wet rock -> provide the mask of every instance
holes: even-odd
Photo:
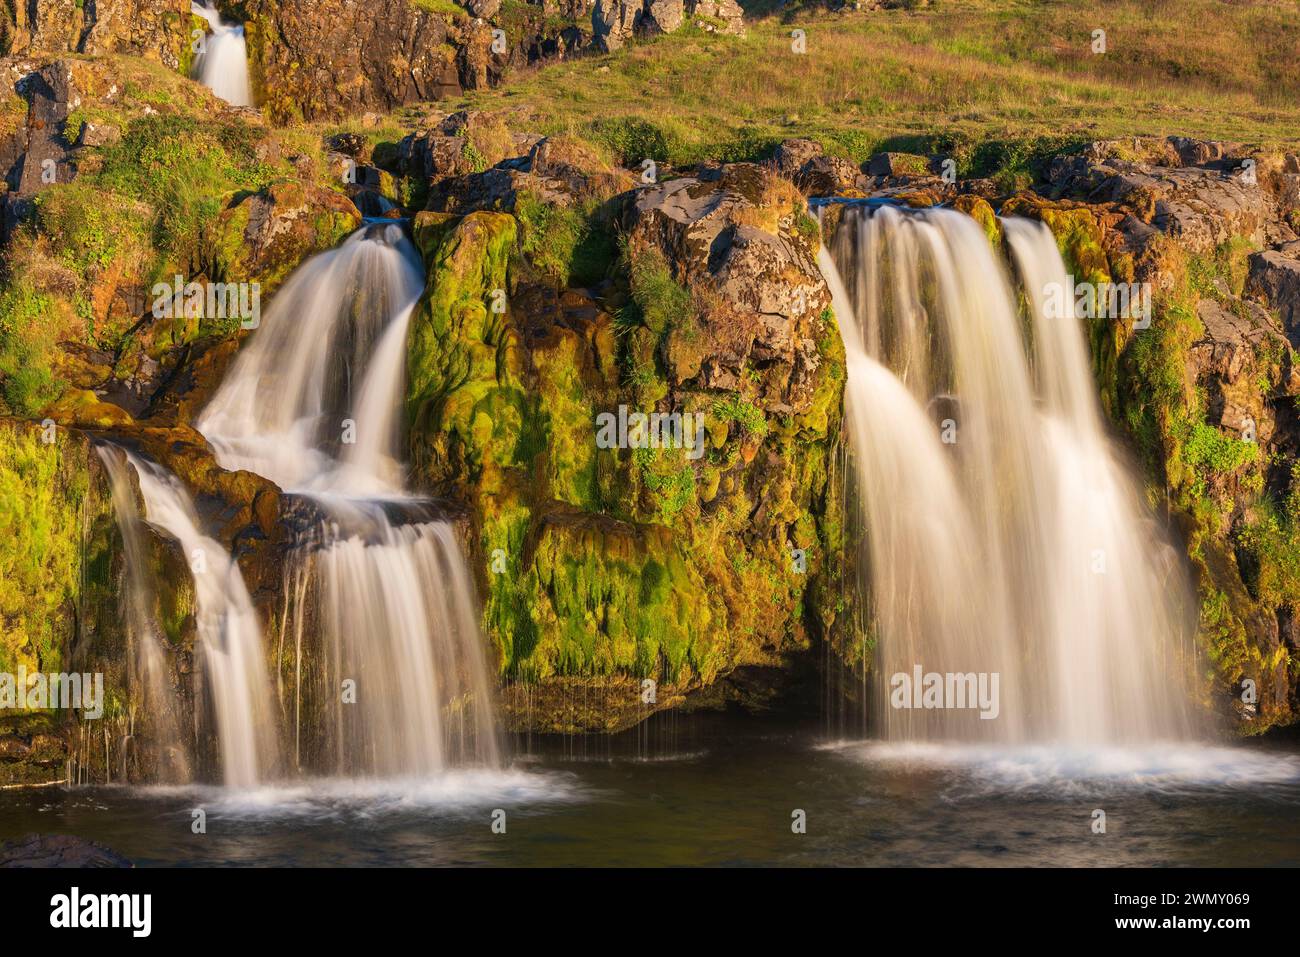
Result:
[[[130,860],[100,843],[71,835],[53,835],[31,834],[24,837],[0,844],[0,868],[128,868],[134,866]]]

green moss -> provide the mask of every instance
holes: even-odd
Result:
[[[67,437],[58,434],[58,442],[45,444],[40,427],[0,421],[0,670],[11,671],[21,663],[30,669],[59,670],[69,606],[79,593],[82,573],[82,531],[81,508],[88,488],[84,462],[78,468],[75,453],[70,454]]]
[[[520,225],[520,251],[534,267],[554,280],[561,287],[595,285],[606,277],[616,257],[616,248],[608,230],[595,221],[595,203],[583,209],[577,209],[542,200],[526,190],[517,195],[514,211]]]

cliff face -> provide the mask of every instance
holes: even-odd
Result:
[[[564,145],[542,143],[521,161],[517,189],[497,195],[493,210],[420,213],[414,227],[428,267],[428,289],[410,339],[408,404],[413,463],[425,488],[470,502],[488,632],[497,646],[511,725],[549,730],[615,730],[745,665],[776,664],[834,626],[831,585],[840,524],[830,466],[843,382],[843,357],[826,288],[811,259],[816,238],[796,193],[765,170],[740,164],[616,198],[584,216],[569,185],[543,173]],[[628,236],[620,257],[593,266],[579,236],[612,227],[601,214],[621,220]],[[682,428],[665,442],[638,441],[636,416]],[[567,288],[555,278],[582,269],[595,287]],[[534,197],[545,181],[557,195],[543,208]],[[466,182],[465,194],[490,193]]]

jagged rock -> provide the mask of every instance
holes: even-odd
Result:
[[[592,25],[595,45],[604,52],[612,52],[620,48],[628,41],[639,26],[644,15],[645,0],[597,0],[592,13]]]
[[[1238,302],[1245,317],[1239,315],[1212,299],[1202,299],[1197,306],[1197,313],[1204,329],[1203,337],[1191,346],[1189,357],[1198,380],[1213,375],[1229,383],[1235,383],[1243,373],[1253,368],[1258,348],[1268,340],[1279,335],[1266,312],[1253,303]]]
[[[217,263],[227,281],[259,281],[263,295],[268,295],[305,256],[333,245],[361,224],[360,213],[349,199],[336,191],[313,185],[290,181],[275,184],[264,192],[249,195],[221,213],[218,224]]]
[[[653,245],[662,251],[679,281],[687,285],[704,284],[719,296],[719,308],[709,314],[705,353],[698,358],[702,385],[708,388],[736,388],[743,368],[750,359],[769,367],[773,387],[765,394],[769,408],[803,410],[812,399],[807,389],[818,362],[814,341],[822,312],[829,302],[829,292],[815,263],[813,245],[793,227],[804,200],[792,190],[782,194],[777,178],[753,164],[732,164],[715,171],[711,180],[685,176],[641,191],[633,209],[630,242]]]
[[[102,844],[72,835],[53,835],[32,834],[0,845],[0,868],[129,868],[134,866],[130,860]]]
[[[1241,236],[1257,244],[1286,239],[1278,225],[1276,186],[1269,182],[1258,167],[1248,167],[1237,145],[1172,138],[1166,141],[1141,139],[1123,147],[1117,140],[1094,143],[1080,156],[1056,158],[1048,173],[1056,195],[1075,195],[1094,203],[1112,202],[1128,208],[1138,219],[1176,241],[1191,253],[1205,253],[1234,237]]]
[[[502,0],[468,0],[466,7],[473,16],[485,19],[491,19],[497,15],[501,8]]]
[[[381,0],[364,6],[344,0],[253,0],[248,6],[247,40],[261,107],[275,121],[329,117],[375,109],[389,110],[404,104],[458,94],[465,87],[485,86],[493,76],[491,27],[468,17],[436,14],[402,0]]]
[[[807,139],[785,140],[774,153],[774,161],[779,172],[794,182],[805,194],[815,196],[835,195],[858,189],[865,185],[865,179],[853,163],[845,159],[827,155],[819,143]]]
[[[11,7],[15,18],[11,54],[29,56],[45,56],[73,53],[96,55],[126,53],[159,62],[171,69],[177,69],[189,59],[191,16],[189,0],[96,0],[84,3],[79,0],[39,0],[35,2],[15,3]]]
[[[1251,255],[1249,259],[1249,271],[1245,289],[1246,293],[1257,297],[1279,312],[1287,335],[1293,346],[1300,348],[1300,259],[1288,256],[1276,250],[1266,250]]]

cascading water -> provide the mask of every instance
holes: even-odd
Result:
[[[97,451],[109,477],[116,520],[123,542],[125,575],[126,623],[128,638],[128,672],[132,690],[131,703],[133,711],[149,723],[149,764],[154,776],[164,783],[180,784],[190,781],[191,773],[188,749],[181,733],[180,705],[171,681],[167,650],[154,613],[154,596],[151,579],[146,573],[146,559],[142,528],[129,476],[130,468],[125,452],[111,445],[100,445]],[[138,721],[133,713],[132,729]]]
[[[1026,291],[1028,321],[1021,316],[1012,279],[976,221],[960,213],[847,206],[821,267],[830,285],[847,353],[846,415],[863,512],[870,608],[877,632],[875,699],[882,736],[899,741],[1061,742],[1082,747],[1186,739],[1196,729],[1183,679],[1197,616],[1187,577],[1173,547],[1142,505],[1138,486],[1106,435],[1081,327],[1072,313],[1054,318],[1045,296],[1050,283],[1073,291],[1051,233],[1038,223],[1008,219],[1003,224],[1011,257]],[[919,665],[923,674],[999,675],[997,717],[987,721],[973,708],[897,706],[895,674],[913,678]]]
[[[275,708],[262,654],[262,641],[258,618],[238,567],[219,543],[204,534],[190,498],[181,483],[158,465],[127,452],[125,457],[137,474],[147,522],[178,541],[194,576],[198,661],[204,679],[200,683],[217,730],[224,783],[230,787],[251,788],[273,773],[278,763]],[[126,558],[132,570],[132,594],[128,598],[131,616],[140,616],[135,629],[142,637],[153,630],[143,576],[144,556],[127,538]],[[114,462],[115,450],[102,452],[111,472],[118,520],[136,513],[124,476]],[[157,634],[143,643],[151,683],[164,680]]]
[[[398,415],[403,401],[406,329],[424,283],[418,255],[398,224],[365,226],[336,249],[313,258],[291,277],[196,425],[212,444],[223,467],[253,471],[317,503],[328,518],[302,542],[285,582],[293,607],[287,607],[282,633],[294,636],[294,751],[302,761],[304,687],[314,680],[312,700],[332,702],[316,719],[325,726],[333,770],[381,775],[424,775],[461,761],[495,765],[500,759],[492,703],[492,684],[477,623],[478,601],[450,524],[432,517],[429,504],[403,490]],[[302,675],[302,640],[307,629],[317,633],[328,666],[311,677]],[[353,704],[339,690],[349,680],[356,698]]]
[[[211,33],[203,38],[203,47],[194,60],[193,76],[213,91],[215,95],[236,106],[253,106],[253,101],[248,73],[245,34],[243,24],[229,24],[222,21],[217,10],[210,5],[191,2],[191,9],[193,14],[205,20],[211,28]]]

